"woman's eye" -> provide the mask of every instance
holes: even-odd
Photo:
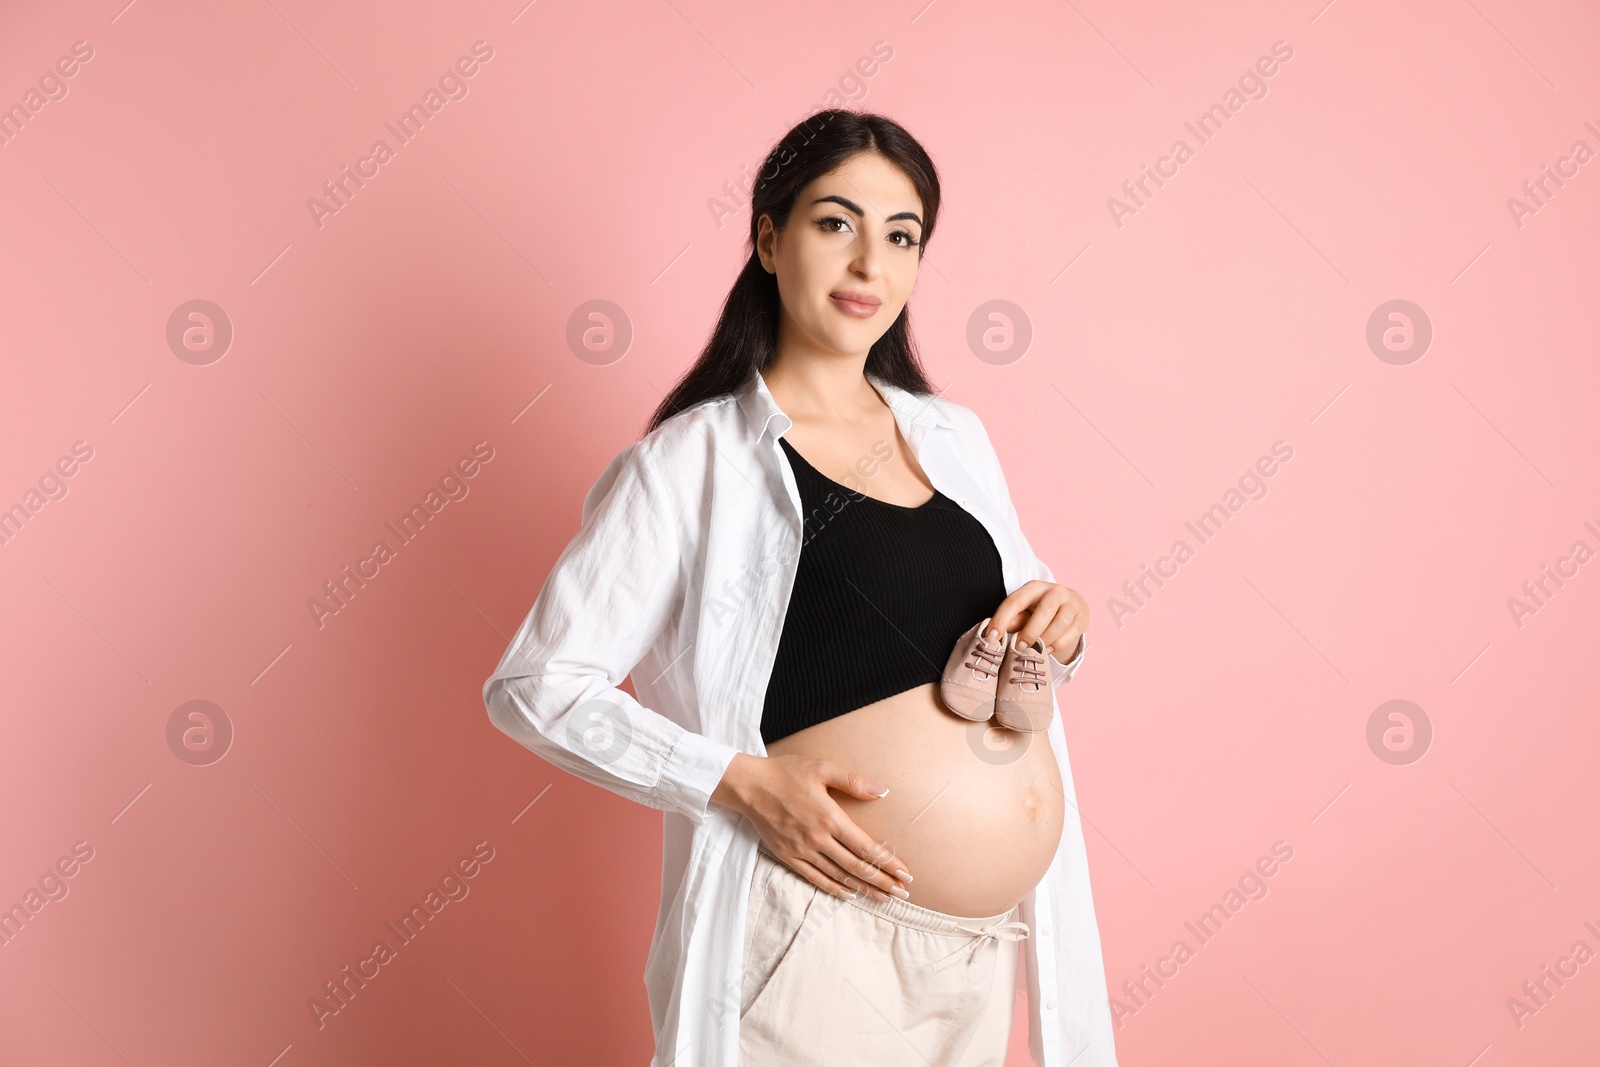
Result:
[[[839,216],[830,216],[817,221],[817,225],[825,232],[834,233],[843,232],[838,229],[830,229],[831,224],[837,224],[842,227],[848,226],[848,220]],[[907,231],[899,230],[890,235],[891,239],[896,238],[905,238],[903,242],[897,243],[897,247],[904,248],[916,247],[920,242]]]

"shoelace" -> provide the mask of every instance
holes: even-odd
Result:
[[[972,942],[957,949],[932,965],[936,972],[959,961],[963,953],[967,953],[966,959],[969,963],[974,960],[979,949],[990,940],[1008,940],[1021,941],[1029,936],[1030,928],[1026,923],[1019,921],[1008,921],[977,927],[963,925],[959,928],[963,931],[974,935]]]
[[[1017,685],[1030,684],[1043,688],[1046,680],[1043,657],[1026,646],[1013,646],[1012,683]]]
[[[974,647],[973,658],[965,663],[965,667],[973,669],[980,677],[989,678],[998,676],[999,668],[1003,655],[1003,648],[999,646],[989,645],[980,637]]]

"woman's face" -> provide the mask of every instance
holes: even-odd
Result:
[[[797,346],[818,352],[863,357],[899,316],[917,280],[922,232],[922,204],[911,182],[898,168],[877,153],[859,153],[835,170],[802,187],[783,233],[773,230],[769,216],[761,216],[756,249],[766,270],[776,273],[782,310],[779,334],[779,350]]]

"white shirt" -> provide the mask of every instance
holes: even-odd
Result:
[[[799,492],[777,441],[792,425],[757,372],[738,391],[680,412],[616,456],[584,499],[581,529],[562,553],[482,694],[495,726],[558,768],[665,813],[661,904],[644,974],[656,1043],[650,1067],[737,1067],[744,925],[759,836],[742,814],[709,798],[736,752],[766,755],[759,724],[796,569],[803,530]],[[1022,903],[1030,1006],[1030,1049],[1042,1067],[1116,1067],[1111,1018],[1082,832],[1058,703],[1047,734],[1056,758],[1068,807],[1061,842],[1043,879]],[[932,485],[976,517],[995,541],[1008,594],[1030,579],[1055,581],[1022,534],[996,452],[975,412],[945,399],[916,395],[869,376]],[[1082,648],[1069,665],[1049,661],[1055,687],[1070,679],[1082,658]],[[616,687],[631,673],[638,700]]]

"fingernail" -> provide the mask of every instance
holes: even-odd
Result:
[[[909,892],[902,886],[893,886],[893,892],[904,899],[909,899]]]
[[[874,792],[874,795],[880,798],[884,797],[888,794],[889,790],[888,788],[884,788],[881,792]]]
[[[900,870],[896,872],[898,877],[907,882],[910,882],[914,880],[912,875],[908,871]]]

